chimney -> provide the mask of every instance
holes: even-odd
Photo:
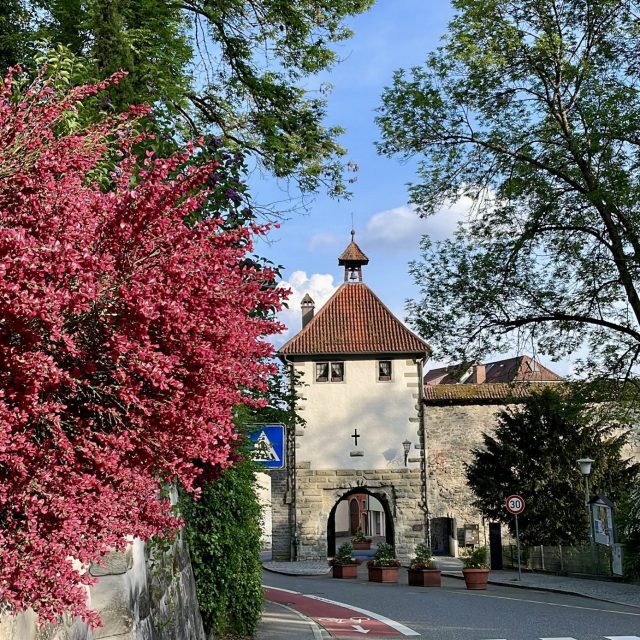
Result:
[[[315,303],[308,293],[306,293],[301,302],[302,318],[302,328],[304,329],[309,322],[313,319],[314,315]]]
[[[478,384],[482,384],[486,382],[486,367],[484,363],[476,362],[473,366],[473,370],[471,378],[473,383]]]

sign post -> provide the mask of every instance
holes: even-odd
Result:
[[[518,515],[524,511],[526,503],[522,497],[518,495],[510,495],[505,502],[507,511],[515,516],[516,541],[517,545],[518,576],[518,580],[521,581],[521,560],[520,545],[519,532]]]

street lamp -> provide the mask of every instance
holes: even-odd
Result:
[[[585,507],[587,511],[589,530],[589,537],[592,555],[595,549],[594,546],[594,536],[593,529],[590,506],[589,505],[589,476],[591,472],[591,466],[594,460],[589,458],[582,458],[576,461],[579,464],[581,472],[584,478],[585,486]]]
[[[404,452],[404,465],[406,468],[407,464],[408,456],[411,446],[411,442],[412,441],[406,440],[401,444],[403,444]]]

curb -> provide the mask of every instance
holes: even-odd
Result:
[[[633,608],[640,609],[640,605],[631,604],[626,602],[622,602],[615,600],[571,590],[549,587],[520,584],[489,579],[488,583],[494,585],[512,587],[520,589],[525,589],[562,594],[582,597],[597,601]],[[464,577],[454,572],[447,572],[443,571],[441,575],[457,579],[464,580]]]
[[[320,572],[313,572],[305,571],[304,573],[287,571],[279,569],[277,569],[267,566],[267,563],[263,563],[262,566],[265,571],[272,573],[291,576],[321,576],[328,575],[331,571],[331,567],[328,567],[326,571]]]

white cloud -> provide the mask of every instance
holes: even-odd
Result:
[[[382,246],[396,250],[416,247],[421,236],[426,234],[433,240],[442,240],[452,236],[459,222],[463,220],[468,215],[471,205],[471,199],[464,197],[451,205],[426,218],[420,218],[416,212],[414,207],[410,205],[403,206],[374,214],[369,220],[363,234],[363,240],[373,246]]]
[[[337,288],[332,274],[321,274],[317,273],[309,275],[304,271],[299,270],[292,273],[288,280],[281,281],[280,286],[290,289],[291,293],[287,302],[288,308],[283,310],[278,316],[279,320],[286,325],[287,330],[277,338],[278,347],[301,329],[301,313],[300,304],[304,295],[308,293],[314,301],[316,313],[333,294]]]
[[[312,251],[319,249],[331,248],[340,244],[345,239],[340,239],[337,235],[331,232],[323,232],[314,234],[307,243],[308,248]]]

